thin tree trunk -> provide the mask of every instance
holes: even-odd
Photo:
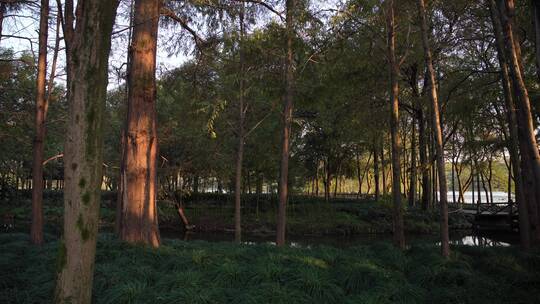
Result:
[[[292,120],[293,106],[294,69],[293,64],[293,51],[294,19],[295,0],[286,0],[286,21],[287,43],[286,76],[286,93],[283,114],[283,121],[281,159],[280,171],[279,194],[279,204],[277,226],[276,245],[281,246],[285,245],[286,220],[286,207],[288,195],[288,172],[290,148],[290,136]]]
[[[362,187],[363,181],[367,179],[367,181],[369,186],[369,172],[370,165],[372,154],[370,153],[368,157],[368,159],[364,168],[361,179],[362,180],[362,184],[359,186]],[[368,185],[368,187],[367,192],[365,193],[369,194],[370,188]]]
[[[421,172],[422,186],[422,190],[421,205],[423,210],[427,210],[430,204],[430,184],[429,167],[427,153],[427,143],[424,113],[423,109],[419,108],[418,116],[419,132],[419,152]]]
[[[385,166],[384,149],[384,145],[385,144],[381,143],[381,151],[380,149],[381,157],[381,167],[382,173],[382,191],[384,197],[387,193],[387,189],[386,187],[387,183]]]
[[[476,183],[477,187],[478,203],[479,205],[482,204],[481,192],[480,185],[480,171],[478,166],[478,162],[476,162]]]
[[[357,148],[356,155],[356,167],[358,183],[359,187],[358,185],[357,197],[359,197],[362,193],[362,176],[361,169],[360,154]]]
[[[160,4],[160,0],[135,0],[134,13],[134,27],[132,35],[132,43],[129,56],[131,56],[128,74],[129,81],[126,140],[125,147],[125,164],[122,178],[125,186],[122,199],[122,225],[120,237],[125,242],[147,244],[157,248],[160,244],[160,239],[158,225],[156,200],[157,194],[157,157],[158,143],[156,123],[156,81],[155,77],[156,65],[157,38]]]
[[[518,147],[519,135],[518,126],[515,103],[513,98],[508,63],[504,49],[505,49],[503,33],[503,28],[501,23],[500,12],[497,7],[495,0],[490,0],[490,10],[495,34],[498,57],[501,68],[501,79],[505,101],[507,122],[509,129],[509,140],[510,166],[513,170],[515,187],[515,193],[518,209],[520,237],[521,248],[527,251],[530,247],[530,226],[528,210],[529,203],[525,198],[525,192],[523,186],[523,178],[520,166],[520,156]],[[509,188],[511,186],[509,181]]]
[[[416,153],[417,155],[416,146],[416,120],[417,122],[416,116],[413,116],[412,126],[411,143],[411,155],[410,176],[409,199],[409,206],[415,206],[416,202],[416,192],[417,170]],[[418,95],[414,96],[416,104],[418,105],[418,101],[419,97]]]
[[[374,178],[375,196],[375,200],[378,201],[380,197],[379,176],[379,161],[377,148],[378,147],[374,146],[374,153],[373,151],[374,159]]]
[[[475,188],[474,184],[475,180],[474,175],[474,168],[471,160],[470,178],[471,180],[471,186],[472,200],[472,204],[476,204],[475,195]]]
[[[394,0],[387,0],[388,9],[387,13],[388,49],[388,56],[391,88],[390,92],[392,108],[391,121],[392,161],[392,182],[393,212],[393,235],[394,245],[401,249],[405,249],[405,243],[403,221],[403,213],[401,204],[400,173],[400,161],[401,145],[398,133],[399,127],[399,105],[398,101],[399,91],[399,85],[398,81],[399,69],[395,53],[395,39]]]
[[[492,180],[493,176],[493,161],[491,158],[488,162],[488,173],[487,180],[489,193],[490,201],[492,204],[494,203],[493,194]]]
[[[429,37],[426,16],[424,0],[418,0],[419,11],[425,60],[429,82],[429,96],[431,100],[432,119],[433,125],[432,130],[434,135],[436,150],[436,158],[438,171],[440,204],[440,222],[442,255],[447,258],[450,253],[449,242],[448,219],[447,193],[446,174],[445,169],[444,152],[438,99],[437,88],[435,80],[435,73],[432,60],[431,50],[429,44]]]
[[[64,150],[64,174],[65,180],[64,203],[64,230],[58,254],[57,268],[58,272],[54,303],[69,303],[90,304],[92,297],[93,277],[100,204],[100,191],[102,180],[103,115],[106,99],[108,63],[111,41],[111,34],[119,1],[104,0],[86,1],[78,1],[76,25],[74,29],[73,1],[67,0],[64,16],[64,35],[66,44],[67,82],[67,99],[69,107]]]
[[[452,187],[452,201],[455,205],[456,201],[456,197],[455,184],[455,170],[456,168],[455,163],[453,158],[451,165],[451,169]]]
[[[47,51],[49,7],[49,0],[41,0],[39,36],[39,46],[38,69],[36,88],[36,103],[35,126],[35,134],[33,152],[32,183],[32,221],[30,233],[31,244],[40,245],[43,243],[43,171],[44,149],[44,143],[46,132],[46,128],[45,124],[48,107],[48,100],[46,96]]]
[[[482,185],[482,187],[486,196],[486,204],[488,204],[493,203],[490,200],[489,191],[487,186],[486,188],[486,178],[484,173],[480,172],[480,176]]]
[[[238,109],[239,113],[238,130],[238,140],[236,164],[235,183],[235,241],[239,243],[241,242],[241,194],[242,172],[243,165],[244,145],[245,138],[244,125],[245,119],[244,96],[244,76],[245,68],[243,46],[244,35],[245,31],[244,14],[244,3],[240,3],[241,8],[239,16],[240,30],[240,41],[239,45],[240,51],[240,71],[238,75],[240,79],[239,88],[239,102]]]

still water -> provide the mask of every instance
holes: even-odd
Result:
[[[494,191],[492,194],[494,203],[508,203],[508,193],[500,191]],[[478,202],[478,193],[479,192],[475,191],[474,196],[474,201],[473,199],[473,193],[470,191],[466,191],[463,196],[465,202],[470,204]],[[488,200],[485,191],[482,190],[480,194],[481,202],[485,204]],[[447,199],[449,203],[453,202],[454,196],[452,191],[447,191]],[[455,197],[456,203],[459,198],[459,192],[456,190]],[[514,195],[512,193],[512,200],[515,201]],[[489,200],[491,202],[491,194]],[[439,195],[437,192],[437,198]]]
[[[309,248],[320,245],[340,248],[344,248],[361,245],[369,245],[381,242],[392,242],[392,234],[359,234],[361,235],[343,236],[315,236],[303,235],[305,236],[294,235],[288,236],[288,244],[292,247],[298,247]],[[462,233],[451,233],[451,244],[458,245],[485,247],[503,247],[518,244],[519,238],[517,234],[500,232],[488,234],[471,231],[467,231]],[[161,232],[162,238],[167,239],[180,239],[188,241],[229,242],[234,242],[234,234],[223,232],[188,232],[186,233],[166,230]],[[428,235],[413,234],[405,236],[407,243],[412,245],[419,244],[437,244],[439,240],[437,235]],[[247,244],[275,244],[275,235],[244,235],[242,241]]]

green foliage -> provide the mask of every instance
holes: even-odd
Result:
[[[360,246],[342,250],[330,247],[300,248],[278,248],[268,245],[239,245],[228,243],[189,242],[166,240],[160,249],[122,244],[112,234],[101,235],[98,241],[93,295],[96,303],[348,303],[534,303],[540,295],[540,256],[538,252],[522,253],[514,248],[488,248],[456,247],[450,260],[443,260],[436,246],[418,245],[402,253],[386,242],[370,246]],[[59,242],[53,240],[42,247],[30,246],[27,234],[0,234],[0,303],[41,303],[51,301],[55,276],[54,264]]]

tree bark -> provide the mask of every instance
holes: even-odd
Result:
[[[391,90],[390,88],[391,111],[391,118],[390,122],[391,126],[392,156],[392,186],[393,208],[393,237],[394,245],[401,249],[405,248],[404,230],[400,183],[400,162],[401,144],[398,132],[399,128],[399,104],[398,100],[399,92],[399,86],[398,81],[399,69],[395,53],[395,27],[394,4],[394,0],[387,0],[388,9],[387,14],[388,48],[388,55]]]
[[[46,132],[46,128],[45,124],[48,107],[48,100],[46,94],[47,53],[49,6],[49,0],[41,0],[39,36],[39,46],[38,69],[36,85],[36,103],[35,126],[35,133],[33,151],[32,182],[32,221],[30,233],[30,239],[32,244],[39,245],[43,244],[43,172],[44,150],[44,143]]]
[[[430,203],[430,182],[429,167],[427,154],[427,150],[426,125],[425,121],[424,112],[420,107],[419,112],[418,122],[419,126],[419,153],[421,172],[422,186],[422,190],[421,205],[423,210],[428,210]]]
[[[379,169],[379,165],[378,150],[375,144],[374,146],[373,154],[374,156],[374,178],[375,196],[375,200],[378,201],[380,197],[380,187],[379,174],[380,176]]]
[[[414,206],[416,202],[416,188],[417,172],[416,153],[417,155],[416,148],[416,117],[413,117],[412,125],[411,144],[411,155],[410,174],[409,197],[409,206]]]
[[[509,145],[508,149],[510,153],[510,165],[514,175],[515,195],[518,206],[519,225],[520,237],[520,242],[522,249],[527,250],[531,247],[530,225],[528,211],[528,204],[530,204],[526,199],[523,184],[523,179],[520,164],[520,158],[518,142],[519,136],[517,119],[515,103],[513,98],[508,63],[504,50],[505,48],[503,34],[503,29],[497,6],[495,0],[490,0],[490,11],[495,34],[497,53],[499,62],[501,69],[501,79],[505,102],[506,111],[506,115],[509,131]],[[509,189],[510,187],[511,180],[509,180]]]
[[[286,221],[286,209],[288,194],[288,172],[290,148],[290,136],[292,120],[293,106],[294,69],[293,62],[293,51],[294,19],[295,0],[286,0],[286,21],[287,43],[286,70],[286,86],[285,99],[283,113],[282,145],[281,152],[280,177],[279,186],[279,203],[277,223],[277,227],[276,246],[283,246],[285,243]]]
[[[245,119],[244,92],[244,86],[245,84],[244,79],[245,67],[243,45],[245,31],[244,14],[244,4],[242,1],[239,15],[240,29],[239,57],[240,61],[239,82],[239,100],[238,109],[239,113],[238,130],[238,141],[235,174],[235,241],[239,243],[241,242],[241,191],[242,177],[243,159],[244,151],[245,133],[244,129]]]
[[[147,244],[157,248],[160,244],[160,238],[158,225],[156,199],[157,193],[157,158],[158,142],[156,124],[156,81],[155,77],[156,63],[157,37],[160,5],[161,1],[157,0],[136,0],[134,8],[134,24],[130,56],[131,56],[128,74],[129,91],[128,96],[126,142],[124,148],[125,164],[122,178],[125,186],[122,199],[122,225],[120,237],[125,242]]]
[[[499,0],[498,7],[501,14],[502,26],[504,34],[504,40],[510,75],[512,81],[518,113],[517,119],[519,134],[519,138],[522,161],[522,173],[524,174],[524,180],[528,180],[531,184],[523,187],[531,192],[529,204],[530,218],[536,229],[535,234],[536,240],[540,242],[540,228],[538,225],[539,211],[538,204],[540,201],[540,156],[535,136],[529,96],[524,80],[523,71],[521,64],[521,51],[519,43],[514,37],[513,20],[515,13],[514,0]],[[526,173],[529,178],[525,178]]]
[[[359,197],[362,193],[362,179],[361,166],[360,157],[360,153],[357,147],[356,156],[356,166],[358,185],[357,197]],[[369,160],[368,161],[369,163]]]
[[[432,121],[433,125],[432,129],[435,141],[436,157],[439,181],[440,219],[441,247],[443,257],[449,257],[450,251],[449,245],[447,189],[445,165],[443,143],[437,90],[435,79],[435,74],[430,46],[425,6],[424,0],[418,0],[419,14],[424,52],[425,64],[427,69],[429,90],[429,96],[431,101]]]
[[[535,36],[536,68],[537,77],[539,82],[540,82],[540,1],[538,0],[532,0],[532,6],[533,10],[532,15],[534,20],[533,20]]]
[[[91,303],[94,264],[99,216],[100,200],[100,190],[102,181],[103,137],[103,116],[106,100],[108,61],[111,43],[111,35],[118,2],[109,0],[79,1],[77,6],[76,25],[74,29],[73,1],[67,0],[64,15],[64,34],[66,45],[67,80],[68,120],[64,150],[64,174],[65,180],[64,203],[64,231],[59,250],[57,268],[58,272],[54,303]]]
[[[387,192],[387,183],[385,166],[384,149],[384,144],[385,143],[381,142],[381,151],[380,149],[381,156],[380,161],[381,159],[382,186],[382,190],[383,196],[386,196]]]

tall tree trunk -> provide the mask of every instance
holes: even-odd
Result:
[[[381,157],[381,171],[382,179],[382,190],[383,196],[386,196],[387,192],[387,183],[385,166],[384,149],[384,143],[381,143],[381,151],[380,149]]]
[[[359,197],[362,193],[362,179],[361,166],[360,157],[360,153],[357,147],[356,156],[356,167],[358,184],[359,186],[358,185],[357,197]],[[369,163],[369,160],[368,161]]]
[[[455,163],[453,159],[452,158],[451,166],[451,170],[452,188],[452,201],[455,205],[456,202],[456,198],[455,183]]]
[[[428,148],[426,133],[426,125],[423,108],[419,108],[418,118],[419,132],[419,154],[421,171],[422,189],[421,205],[423,210],[427,210],[430,204],[430,182],[429,167],[427,153],[427,146]]]
[[[416,188],[417,172],[416,153],[417,155],[416,148],[416,117],[413,117],[412,127],[411,142],[411,162],[410,166],[411,170],[410,176],[409,195],[409,205],[414,206],[416,202]]]
[[[510,165],[514,175],[515,191],[515,195],[518,206],[519,226],[521,247],[525,250],[530,249],[530,225],[528,211],[528,205],[531,203],[526,199],[523,184],[523,179],[520,164],[518,144],[519,137],[518,126],[515,103],[512,93],[512,87],[509,72],[508,62],[504,51],[505,47],[504,43],[503,30],[499,13],[495,0],[490,0],[490,11],[495,34],[497,51],[499,63],[501,67],[501,79],[505,101],[506,115],[509,131],[509,139]]]
[[[244,84],[245,86],[244,78],[245,68],[243,46],[245,30],[244,15],[244,3],[241,3],[240,14],[239,13],[240,31],[239,53],[240,61],[239,82],[239,100],[238,109],[239,113],[238,130],[238,141],[235,174],[235,241],[241,243],[241,195],[242,173],[243,164],[244,146],[245,137],[244,126],[245,118],[244,95]]]
[[[64,231],[58,254],[58,272],[54,303],[91,303],[92,288],[100,203],[100,192],[102,181],[103,133],[103,114],[106,102],[108,60],[111,43],[111,34],[119,1],[101,0],[77,2],[76,26],[74,29],[73,1],[67,0],[64,16],[64,34],[66,46],[67,80],[67,98],[69,107],[64,150],[64,176],[65,180],[64,203]]]
[[[475,188],[474,181],[475,183],[474,172],[474,166],[471,159],[470,177],[471,181],[471,185],[472,203],[473,205],[476,204],[475,195]]]
[[[120,133],[120,159],[118,180],[117,193],[116,213],[115,218],[115,233],[121,238],[123,209],[123,198],[125,194],[126,185],[127,181],[125,181],[124,176],[126,161],[126,156],[127,150],[125,146],[127,141],[126,136],[126,132],[128,123],[127,118],[123,124],[123,128]],[[129,21],[128,46],[132,45],[134,18],[134,1],[130,0]],[[129,84],[129,78],[126,74],[125,83],[125,104],[127,108],[130,85]],[[131,61],[132,59],[128,51],[127,62],[127,70],[130,71]],[[176,184],[178,182],[178,174],[175,179]]]
[[[374,158],[374,178],[375,196],[375,200],[378,201],[380,197],[380,187],[379,174],[380,176],[379,169],[379,162],[378,153],[376,145],[375,144],[373,152]]]
[[[388,56],[390,75],[390,81],[391,87],[390,94],[392,107],[391,108],[391,130],[392,152],[392,186],[393,208],[393,235],[394,245],[401,249],[405,249],[404,227],[403,220],[400,183],[400,161],[401,145],[398,132],[399,128],[399,102],[398,104],[399,88],[398,80],[399,70],[398,63],[396,62],[395,47],[395,37],[394,0],[387,0],[388,9],[387,14],[388,48]]]
[[[290,148],[290,136],[292,120],[293,106],[294,69],[293,64],[293,53],[294,19],[295,0],[286,0],[286,21],[287,43],[286,74],[286,89],[283,113],[282,145],[281,154],[280,176],[279,189],[279,203],[277,225],[276,246],[283,246],[285,243],[286,221],[286,207],[288,195],[288,172]]]
[[[33,150],[32,185],[32,221],[30,233],[30,239],[33,244],[40,245],[43,243],[43,172],[44,150],[44,143],[46,131],[45,123],[48,107],[48,100],[46,96],[47,51],[49,7],[49,0],[41,0],[39,36],[39,46],[38,69],[36,88],[36,103],[35,126],[35,134]]]
[[[435,141],[436,157],[439,181],[440,219],[441,247],[443,257],[449,257],[450,251],[449,243],[448,214],[447,189],[445,165],[443,142],[440,117],[439,112],[439,108],[437,88],[435,80],[435,71],[433,66],[432,57],[429,41],[429,37],[424,0],[418,0],[419,12],[425,61],[428,76],[429,92],[429,96],[431,101],[432,121],[433,124],[432,129]]]
[[[539,211],[538,205],[540,201],[540,156],[535,136],[529,96],[524,80],[523,71],[521,64],[521,50],[518,41],[515,39],[513,29],[513,20],[515,13],[514,0],[500,0],[499,5],[499,10],[501,13],[506,51],[506,56],[508,59],[509,70],[516,98],[516,103],[518,111],[518,119],[517,119],[519,134],[520,147],[522,158],[522,173],[529,176],[523,180],[528,180],[531,184],[524,188],[528,189],[535,200],[530,200],[529,207],[531,222],[535,224],[536,229],[535,234],[536,240],[540,241],[540,226],[538,225]]]
[[[128,74],[129,91],[128,96],[126,142],[124,148],[125,164],[123,173],[124,187],[122,202],[122,221],[120,237],[125,242],[147,244],[157,248],[160,244],[160,239],[158,225],[156,200],[157,192],[157,158],[158,142],[156,124],[156,81],[155,77],[156,61],[157,37],[160,5],[161,1],[157,0],[135,0],[134,13],[134,27],[132,35],[132,43],[129,56],[131,56]]]

